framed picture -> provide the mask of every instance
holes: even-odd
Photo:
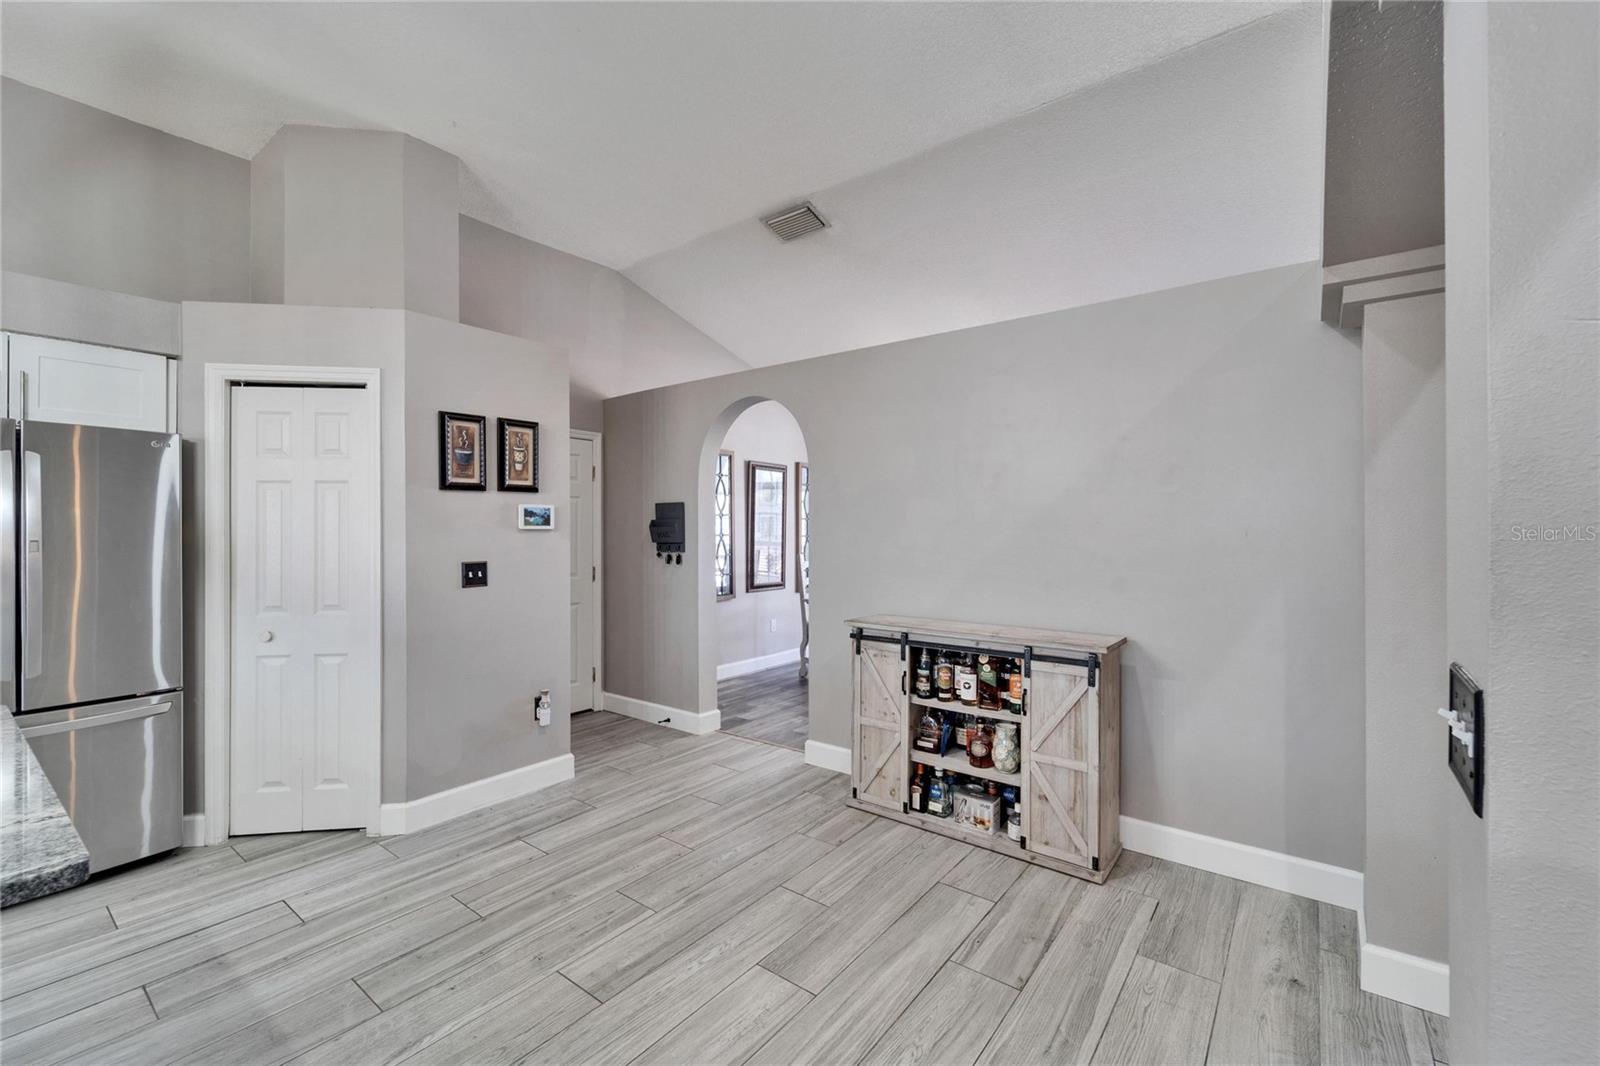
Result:
[[[439,411],[440,448],[440,489],[486,491],[485,460],[486,417],[451,412]]]
[[[525,530],[549,530],[554,528],[555,511],[553,505],[521,504],[518,508],[518,528]]]
[[[787,465],[753,461],[746,461],[746,592],[786,587],[785,573],[787,506]]]
[[[498,489],[504,491],[538,492],[538,423],[499,417],[498,422]]]

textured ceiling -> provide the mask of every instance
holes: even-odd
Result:
[[[71,4],[10,2],[0,7],[3,71],[12,78],[246,158],[286,122],[401,130],[460,157],[464,214],[618,269],[737,355],[757,366],[1011,318],[1317,257],[1325,63],[1321,5],[1286,3],[499,3]],[[753,219],[800,198],[813,198],[832,228],[782,245]]]
[[[782,244],[750,219],[637,265],[627,275],[752,366],[782,362],[1031,315],[1318,258],[1321,224],[1324,53],[1321,9],[1308,4],[1253,23],[1226,36],[880,171],[809,194],[832,227],[790,243]]]
[[[806,194],[868,173],[1246,23],[1271,9],[1259,5],[1218,3],[947,4],[681,3],[169,3],[3,4],[3,68],[10,77],[227,152],[250,158],[285,122],[401,130],[457,155],[463,162],[464,211],[473,217],[619,269]]]

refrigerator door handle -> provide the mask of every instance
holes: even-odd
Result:
[[[24,678],[38,677],[43,672],[42,639],[42,613],[43,591],[40,587],[43,567],[41,505],[41,467],[39,453],[25,450],[23,466],[23,550],[25,571],[22,593],[24,617],[23,622]]]
[[[85,716],[39,725],[21,725],[21,733],[27,738],[63,733],[139,719],[166,713],[174,709],[171,702],[163,702],[147,706],[127,708],[95,715],[92,708],[79,709]]]

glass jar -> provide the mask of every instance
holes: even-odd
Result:
[[[1020,768],[1020,733],[1017,723],[1003,722],[997,725],[992,748],[993,765],[997,769],[1007,773],[1016,773]]]

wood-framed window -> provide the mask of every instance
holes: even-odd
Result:
[[[714,520],[713,524],[714,546],[714,591],[719,600],[731,599],[735,594],[733,567],[734,551],[734,483],[735,457],[733,451],[723,450],[718,453],[714,485]]]
[[[797,460],[795,464],[796,540],[796,592],[803,595],[809,580],[809,467],[807,462]]]
[[[746,589],[751,592],[786,587],[787,465],[768,462],[746,461]]]

